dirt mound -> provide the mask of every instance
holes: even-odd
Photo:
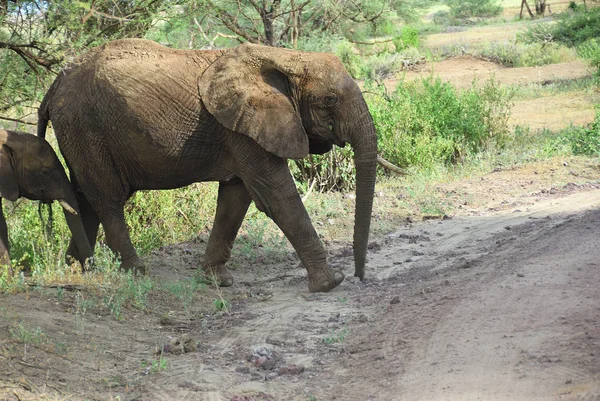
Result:
[[[480,84],[492,78],[503,85],[518,85],[547,84],[555,82],[579,79],[590,75],[589,69],[583,61],[579,60],[557,64],[553,64],[536,67],[529,67],[507,68],[495,63],[470,56],[460,56],[434,63],[428,63],[421,70],[404,72],[397,78],[384,80],[385,85],[392,91],[401,80],[413,80],[432,75],[436,76],[458,88],[470,88],[475,81]]]

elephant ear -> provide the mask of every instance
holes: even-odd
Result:
[[[228,51],[207,68],[200,78],[198,84],[200,95],[206,108],[220,124],[230,130],[249,136],[267,151],[283,158],[303,158],[309,153],[309,142],[303,126],[297,103],[293,97],[295,77],[291,67],[298,52],[258,45],[244,44]]]
[[[11,151],[7,145],[2,145],[0,139],[0,196],[14,202],[18,199],[19,195],[18,187],[13,167]]]

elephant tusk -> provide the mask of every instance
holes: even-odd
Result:
[[[377,163],[386,169],[402,175],[407,175],[407,172],[403,169],[393,164],[385,159],[381,156],[377,155]]]
[[[74,215],[78,215],[77,211],[66,201],[62,199],[59,199],[58,202],[66,211]]]

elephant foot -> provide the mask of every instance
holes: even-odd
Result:
[[[221,287],[227,287],[232,286],[234,281],[233,276],[223,264],[219,266],[203,266],[203,270],[205,275],[210,282],[213,282]]]
[[[309,273],[309,292],[326,292],[336,287],[344,280],[345,276],[340,270],[332,269],[331,267],[327,267],[327,268],[323,270],[319,270],[318,272]]]
[[[135,275],[147,275],[148,271],[144,263],[137,257],[125,260],[123,260],[120,267],[122,271],[131,272]]]

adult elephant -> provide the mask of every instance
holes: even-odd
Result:
[[[83,263],[86,259],[92,256],[92,250],[88,242],[81,219],[78,213],[79,209],[77,203],[75,191],[70,182],[63,167],[49,143],[31,134],[0,129],[0,197],[15,202],[20,196],[49,203],[56,200],[63,206],[67,223],[73,235],[73,247],[78,250]],[[0,265],[10,265],[8,232],[0,198]]]
[[[230,256],[232,245],[251,201],[280,227],[295,249],[308,273],[310,291],[328,291],[343,281],[344,275],[327,264],[326,253],[302,203],[287,165],[286,158],[302,158],[311,153],[323,153],[349,142],[355,153],[357,191],[354,237],[355,275],[363,279],[373,197],[377,156],[376,132],[371,116],[359,88],[335,56],[246,44],[227,50],[200,51],[171,49],[146,40],[128,39],[112,42],[93,49],[81,57],[59,74],[40,106],[38,136],[43,137],[48,120],[52,121],[59,144],[80,194],[79,201],[90,244],[94,245],[99,223],[103,224],[109,248],[121,255],[123,267],[145,270],[131,243],[123,212],[125,201],[137,190],[175,188],[202,181],[220,181],[216,215],[204,257],[203,268],[218,275],[221,285],[231,285],[234,279],[224,266]],[[72,246],[68,251],[77,258],[76,248]]]

